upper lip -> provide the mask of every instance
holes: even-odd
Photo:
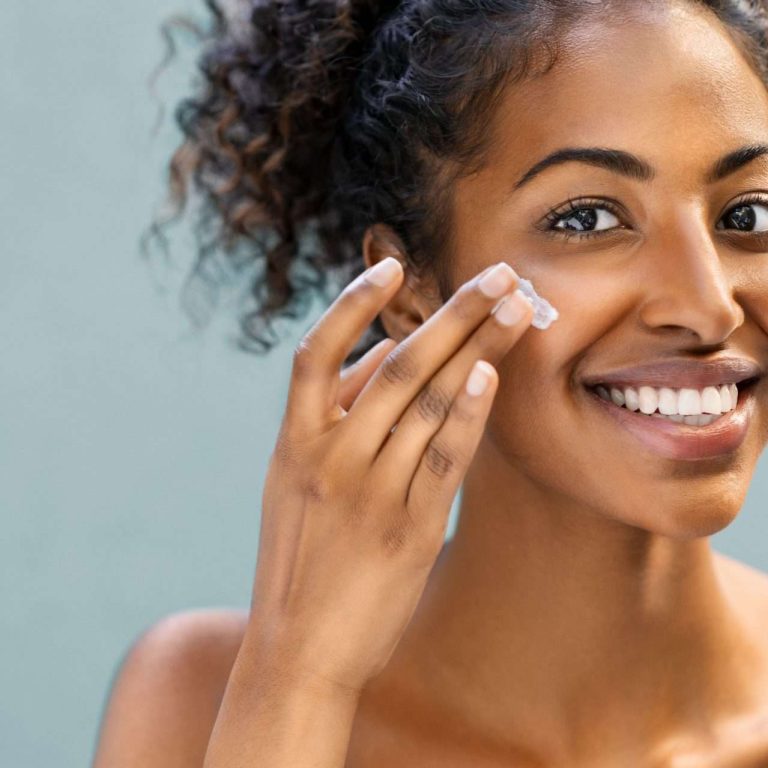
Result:
[[[582,380],[586,386],[591,387],[601,384],[616,387],[641,386],[703,389],[704,387],[735,383],[762,376],[764,371],[760,365],[749,359],[737,357],[725,357],[705,361],[683,360],[665,360],[589,376]]]

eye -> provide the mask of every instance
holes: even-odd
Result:
[[[604,200],[581,199],[568,201],[563,208],[555,209],[549,212],[546,216],[543,228],[545,232],[556,236],[561,235],[567,238],[576,236],[580,239],[597,236],[619,229],[618,208]]]
[[[722,218],[734,225],[737,230],[749,232],[768,232],[768,196],[753,194],[742,200],[728,210],[728,215]],[[719,230],[726,227],[718,227]]]
[[[569,238],[584,239],[612,234],[626,227],[621,226],[618,218],[621,212],[617,204],[604,200],[588,199],[569,200],[563,207],[549,211],[541,228],[547,234]],[[743,199],[729,209],[721,220],[730,224],[738,231],[754,234],[756,238],[768,242],[768,194],[752,194]],[[718,223],[717,229],[728,229]]]

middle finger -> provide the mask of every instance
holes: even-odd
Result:
[[[357,445],[373,459],[408,405],[430,379],[461,347],[503,296],[518,287],[519,278],[511,266],[502,262],[493,268],[484,271],[464,283],[445,304],[389,353],[358,396],[345,419],[345,428],[354,430],[365,437]],[[503,278],[488,286],[492,275]]]

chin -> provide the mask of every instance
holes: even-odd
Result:
[[[685,488],[678,486],[677,493],[658,494],[652,499],[646,499],[650,508],[639,510],[634,514],[623,517],[620,521],[658,535],[677,540],[684,541],[710,536],[721,531],[734,521],[742,507],[746,493],[746,487],[733,487],[730,493],[727,487],[715,497],[698,494],[685,494]]]

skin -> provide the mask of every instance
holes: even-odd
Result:
[[[561,318],[545,331],[529,328],[497,365],[499,383],[487,425],[464,481],[458,529],[436,560],[417,609],[386,667],[364,687],[354,718],[345,768],[460,766],[648,766],[754,768],[768,764],[768,576],[712,551],[707,537],[732,522],[742,505],[768,434],[765,380],[757,388],[758,407],[745,442],[724,460],[671,460],[649,451],[590,404],[579,377],[667,357],[690,358],[726,351],[768,365],[768,259],[745,232],[732,236],[714,226],[745,193],[764,189],[768,213],[768,157],[758,158],[716,185],[703,184],[704,172],[726,152],[768,136],[768,93],[729,37],[712,17],[685,5],[623,10],[619,26],[593,14],[566,35],[557,65],[546,75],[509,89],[494,117],[488,162],[482,171],[457,183],[454,198],[454,287],[503,259],[559,310]],[[203,614],[152,633],[127,664],[139,668],[141,655],[162,660],[120,680],[102,738],[103,765],[109,764],[110,740],[138,744],[136,735],[110,736],[120,710],[137,713],[148,706],[147,689],[166,677],[162,738],[169,739],[168,712],[177,713],[180,738],[163,764],[199,764],[247,623],[246,613]],[[652,182],[634,180],[579,162],[551,168],[513,193],[510,188],[536,160],[561,146],[612,147],[638,154],[657,168]],[[538,226],[549,209],[583,197],[616,199],[626,211],[619,218],[599,207],[598,228],[623,227],[612,234],[583,240],[547,235]],[[409,278],[381,313],[391,338],[402,341],[440,308],[434,285]],[[401,242],[383,225],[368,230],[362,246],[367,266],[391,254],[408,261]]]
[[[620,754],[630,765],[678,753],[737,760],[755,749],[768,763],[768,590],[765,576],[712,552],[707,537],[731,523],[742,506],[767,434],[765,381],[757,388],[758,407],[745,442],[724,460],[677,461],[653,453],[590,406],[578,377],[666,357],[723,351],[768,363],[768,257],[713,226],[745,191],[768,190],[768,157],[758,158],[715,186],[701,183],[705,171],[724,153],[768,136],[767,90],[715,20],[683,5],[627,17],[621,26],[587,23],[566,38],[562,58],[550,73],[510,90],[495,118],[489,161],[483,171],[458,183],[454,205],[455,285],[502,256],[561,312],[548,330],[529,329],[498,366],[500,382],[487,428],[465,480],[457,532],[435,567],[419,611],[400,644],[381,690],[417,692],[436,749],[463,750],[470,741],[480,754],[536,755],[544,764],[607,765]],[[622,148],[647,159],[658,170],[655,180],[643,183],[577,161],[549,169],[513,194],[508,190],[537,159],[562,146]],[[629,214],[618,219],[604,210],[595,228],[625,227],[601,238],[550,237],[535,228],[548,209],[580,197],[617,199]],[[405,290],[381,314],[387,331],[398,341],[437,308],[426,290]],[[371,242],[366,260],[391,251]],[[414,720],[411,705],[401,721]]]

